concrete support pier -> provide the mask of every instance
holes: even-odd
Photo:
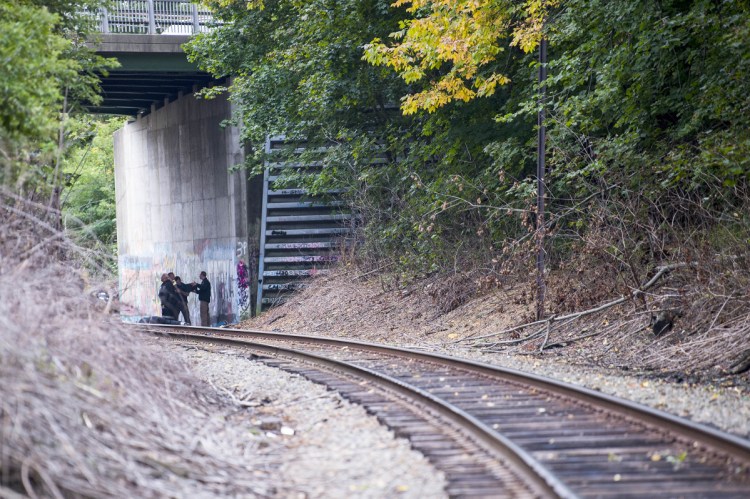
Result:
[[[210,100],[197,99],[192,95],[185,95],[128,124],[115,134],[115,169],[117,200],[117,228],[119,259],[120,297],[125,315],[131,318],[161,314],[157,294],[162,273],[172,271],[188,283],[198,280],[199,272],[205,270],[212,285],[210,312],[212,325],[238,322],[242,314],[251,310],[253,284],[256,278],[258,221],[262,182],[248,182],[244,169],[230,174],[229,168],[242,162],[244,156],[236,128],[220,126],[231,114],[231,104],[223,97]],[[193,324],[200,324],[197,294],[190,294],[189,305]],[[242,261],[248,270],[247,280],[240,279]]]

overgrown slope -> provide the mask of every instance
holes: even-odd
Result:
[[[306,334],[329,334],[375,341],[397,343],[433,349],[468,349],[564,359],[570,363],[667,373],[681,378],[687,375],[724,376],[747,371],[750,351],[750,312],[747,282],[731,298],[717,281],[705,280],[705,271],[697,267],[687,266],[664,271],[643,296],[612,296],[614,285],[600,268],[588,268],[589,275],[600,275],[583,293],[591,307],[576,310],[586,313],[577,317],[575,312],[562,312],[545,321],[535,322],[533,284],[522,277],[508,278],[501,285],[463,297],[460,304],[448,310],[441,306],[461,292],[458,288],[472,287],[472,273],[426,278],[400,286],[392,274],[370,274],[350,265],[336,268],[332,274],[314,278],[311,285],[290,299],[287,303],[241,325],[243,327],[295,331]],[[551,275],[550,290],[572,301],[580,294],[570,290],[571,277],[558,270]],[[661,310],[675,310],[669,328],[656,335],[653,322]],[[611,299],[594,302],[589,300],[592,294]]]
[[[275,484],[267,466],[275,462],[270,444],[263,436],[253,437],[250,422],[235,421],[227,427],[224,417],[238,408],[189,372],[186,364],[166,350],[146,343],[145,336],[125,327],[117,316],[104,313],[105,304],[90,295],[88,291],[101,289],[103,274],[92,273],[100,256],[76,246],[48,222],[61,214],[0,189],[0,351],[0,496],[13,498],[22,493],[32,497],[126,497],[267,496],[284,485]]]

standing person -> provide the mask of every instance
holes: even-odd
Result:
[[[162,313],[162,317],[170,317],[176,320],[178,319],[179,309],[178,298],[173,284],[166,273],[161,275],[161,285],[158,294],[159,299],[161,303]]]
[[[201,321],[201,326],[210,326],[209,309],[209,305],[211,297],[211,285],[208,279],[205,271],[202,271],[199,276],[201,281],[199,284],[193,283],[193,291],[197,293],[199,298]]]
[[[188,305],[188,295],[192,290],[192,286],[183,282],[179,276],[176,276],[174,280],[175,280],[175,289],[177,294],[180,299],[179,301],[180,305],[180,309],[179,309],[183,316],[184,321],[190,326],[191,322],[190,315]]]

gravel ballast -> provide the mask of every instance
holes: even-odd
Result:
[[[477,349],[467,348],[463,338],[477,337],[511,327],[530,312],[530,305],[519,304],[512,294],[501,292],[477,298],[446,314],[437,313],[431,296],[418,286],[400,291],[389,290],[376,279],[368,281],[353,278],[343,269],[328,277],[316,278],[313,283],[283,305],[249,321],[239,324],[240,328],[266,330],[307,335],[328,336],[416,348],[470,359],[498,366],[516,369],[583,386],[645,405],[747,438],[750,434],[750,372],[734,376],[700,377],[674,372],[643,371],[634,366],[628,370],[592,364],[591,353],[613,338],[592,338],[567,348],[526,355],[511,355],[503,353],[484,353]],[[648,341],[648,334],[642,334],[637,341]],[[642,349],[649,343],[636,345]]]
[[[550,359],[530,359],[517,356],[494,354],[483,354],[466,350],[452,349],[445,353],[486,363],[533,373],[576,385],[582,386],[644,405],[740,436],[747,438],[750,434],[750,396],[746,390],[738,386],[704,383],[699,384],[681,383],[657,379],[644,374],[626,375],[621,372],[594,367],[568,364]]]
[[[316,498],[373,498],[392,497],[415,498],[445,498],[445,477],[420,454],[412,450],[407,440],[398,438],[361,407],[350,403],[336,393],[296,375],[266,366],[230,350],[215,352],[192,348],[186,350],[178,347],[195,374],[246,408],[243,414],[275,446],[274,457],[281,462],[276,473],[283,497]]]

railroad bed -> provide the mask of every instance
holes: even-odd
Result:
[[[662,412],[583,388],[516,371],[434,354],[353,341],[252,331],[175,326],[148,326],[146,330],[162,333],[175,340],[210,342],[248,350],[257,360],[327,385],[355,403],[361,404],[424,455],[447,476],[449,496],[455,497],[680,497],[750,497],[750,442]]]

